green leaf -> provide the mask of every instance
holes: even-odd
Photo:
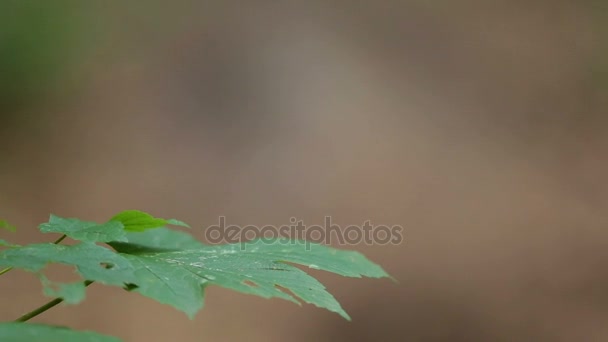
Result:
[[[125,231],[134,232],[140,232],[151,229],[163,227],[167,225],[174,225],[188,227],[190,227],[183,222],[173,219],[166,220],[161,218],[156,218],[147,213],[136,210],[128,210],[120,213],[113,217],[110,221],[117,221],[123,223]]]
[[[156,254],[144,255],[129,255],[125,254],[124,256],[131,261],[135,268],[135,275],[138,279],[133,283],[137,285],[134,291],[156,300],[161,303],[170,305],[184,312],[191,318],[203,307],[203,294],[202,290],[203,280],[194,273],[192,273],[187,269],[176,264],[172,264],[172,260]]]
[[[172,246],[176,240],[181,238],[169,238],[166,246],[154,240],[150,249],[141,248],[144,239],[139,240],[140,245],[120,243],[110,244],[134,264],[138,287],[134,291],[163,303],[171,305],[192,317],[203,305],[202,287],[213,284],[248,294],[252,294],[267,298],[276,297],[299,303],[297,299],[337,313],[346,319],[350,318],[331,294],[326,291],[323,285],[300,269],[287,263],[294,263],[351,277],[389,277],[382,268],[368,260],[360,253],[349,251],[343,251],[302,241],[281,240],[258,240],[246,243],[218,246],[206,246],[199,244],[196,249],[173,251],[154,250],[154,248]]]
[[[49,222],[41,224],[39,227],[40,231],[44,233],[59,233],[64,234],[76,240],[92,242],[100,242],[121,241],[125,240],[125,231],[122,223],[115,221],[100,224],[93,222],[82,221],[75,218],[62,218],[51,214]]]
[[[205,247],[205,245],[198,241],[189,233],[163,228],[158,228],[160,229],[150,230],[139,233],[127,233],[127,239],[130,245],[131,244],[139,245],[151,248],[155,248],[172,250],[189,249],[196,249]]]
[[[390,277],[383,269],[357,252],[340,250],[308,242],[281,239],[271,240],[262,239],[249,242],[218,246],[204,245],[189,234],[164,228],[166,224],[185,225],[181,221],[160,219],[139,211],[130,210],[120,213],[105,224],[100,224],[51,216],[49,222],[40,226],[41,231],[62,233],[84,242],[75,245],[35,244],[0,251],[0,266],[13,267],[39,273],[48,263],[59,263],[75,266],[78,272],[84,279],[123,287],[174,307],[186,313],[191,319],[203,306],[203,289],[209,285],[216,285],[244,293],[257,295],[266,298],[281,298],[299,304],[303,301],[339,314],[346,319],[351,319],[335,299],[320,282],[292,264],[302,265],[309,268],[327,271],[349,277]],[[85,297],[84,283],[63,284],[53,283],[42,276],[45,294],[62,298],[68,303],[78,303]],[[95,242],[107,242],[115,251],[96,245]]]
[[[34,244],[0,251],[0,266],[19,268],[35,272],[42,270],[49,263],[60,263],[75,266],[79,274],[85,279],[99,282],[110,285],[122,286],[126,283],[134,283],[136,279],[133,273],[133,267],[129,261],[120,255],[106,248],[91,243],[84,242],[70,246],[51,244]]]
[[[77,304],[85,299],[86,293],[86,286],[84,282],[68,283],[67,284],[61,283],[56,283],[51,281],[43,275],[40,275],[41,281],[44,287],[43,290],[44,294],[49,297],[58,297],[63,299],[65,303],[72,304]]]
[[[66,328],[39,324],[23,323],[14,323],[0,323],[0,341],[5,342],[121,342],[118,338],[87,331],[77,331]]]
[[[14,232],[16,231],[16,227],[15,227],[9,223],[5,220],[0,220],[0,229],[4,229],[10,231],[10,232]]]

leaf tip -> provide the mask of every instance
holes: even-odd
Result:
[[[172,225],[176,226],[179,226],[187,228],[191,228],[191,226],[184,222],[176,219],[169,219],[165,221],[168,222],[166,223]]]
[[[0,219],[0,228],[11,232],[15,232],[16,231],[16,227],[12,225],[7,221],[3,219]]]

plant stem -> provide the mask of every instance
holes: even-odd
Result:
[[[63,298],[57,298],[40,307],[22,316],[15,320],[15,322],[24,322],[40,314],[57,305],[62,302],[63,302]]]
[[[54,244],[58,244],[64,240],[67,236],[68,235],[63,234],[62,236],[52,243]],[[14,268],[12,267],[7,267],[7,268],[0,270],[0,276],[12,270]]]
[[[67,236],[68,235],[63,234],[62,236],[57,239],[57,240],[52,243],[54,244],[58,244],[64,240]]]
[[[14,268],[12,267],[8,267],[0,271],[0,275],[2,275],[8,272]]]
[[[15,322],[25,322],[29,320],[34,317],[35,317],[57,305],[64,301],[63,300],[62,298],[56,298],[34,310],[16,319]],[[88,280],[84,282],[86,288],[87,285],[88,286],[94,282]]]

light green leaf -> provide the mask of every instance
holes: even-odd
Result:
[[[91,243],[84,242],[70,246],[51,244],[34,244],[0,251],[0,266],[19,268],[35,272],[42,270],[49,263],[60,263],[75,266],[79,274],[86,280],[91,280],[111,285],[122,286],[126,283],[134,283],[136,279],[133,273],[133,267],[129,261],[120,255],[106,248]]]
[[[160,218],[156,218],[149,214],[138,210],[128,210],[120,213],[113,217],[110,221],[116,221],[120,222],[124,225],[124,229],[129,232],[140,232],[151,229],[163,227],[167,225],[174,225],[188,227],[188,225],[180,221],[173,219],[167,220]]]
[[[66,328],[39,324],[23,323],[0,323],[0,341],[5,342],[121,342],[118,338],[87,331],[77,331]]]
[[[350,318],[331,294],[326,291],[323,285],[300,269],[287,263],[294,263],[351,277],[389,277],[382,269],[357,252],[343,251],[302,241],[278,240],[258,240],[247,243],[218,246],[207,246],[201,245],[195,249],[175,251],[158,251],[159,243],[153,241],[152,249],[146,250],[140,246],[121,243],[111,245],[129,259],[136,269],[137,285],[135,291],[183,311],[191,317],[203,306],[202,287],[213,284],[248,294],[253,294],[266,298],[277,297],[298,303],[296,298],[337,313],[346,319]],[[287,288],[291,293],[282,290]]]
[[[58,297],[63,299],[65,303],[72,304],[77,304],[85,299],[86,293],[86,285],[84,282],[68,283],[56,283],[51,281],[43,275],[41,273],[40,278],[42,283],[44,287],[43,290],[44,294],[49,297]]]
[[[40,231],[44,233],[59,233],[64,234],[76,240],[92,242],[100,242],[121,241],[125,241],[125,231],[122,223],[115,221],[100,224],[93,222],[82,221],[75,218],[62,218],[51,214],[49,222],[41,224],[39,227]]]
[[[16,231],[16,227],[15,227],[9,223],[5,220],[0,220],[0,229],[4,229],[10,231],[10,232],[14,232]]]

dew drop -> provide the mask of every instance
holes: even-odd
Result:
[[[314,264],[310,264],[309,266],[310,267],[308,268],[315,269],[319,270],[320,268],[319,266]]]

